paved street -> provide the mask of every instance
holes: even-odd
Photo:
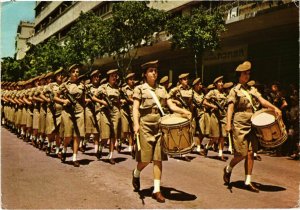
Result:
[[[71,163],[71,149],[68,149],[69,155],[66,164],[62,164],[59,159],[52,157],[47,157],[45,153],[22,141],[5,129],[1,127],[1,174],[2,208],[9,209],[72,208],[70,209],[89,208],[173,208],[179,209],[189,208],[299,208],[300,196],[300,172],[299,167],[300,161],[291,160],[287,157],[270,157],[262,154],[262,162],[256,161],[254,167],[253,181],[259,184],[260,193],[253,193],[243,189],[244,174],[242,162],[235,168],[232,175],[233,186],[231,191],[222,183],[223,167],[227,164],[211,157],[218,155],[210,150],[209,154],[210,158],[204,158],[195,154],[189,156],[194,159],[190,162],[170,158],[163,166],[162,191],[167,199],[166,203],[160,204],[151,198],[152,184],[152,166],[148,166],[141,174],[141,193],[134,192],[131,183],[131,173],[136,164],[129,154],[115,154],[117,165],[111,165],[105,161],[105,156],[102,161],[97,161],[96,157],[92,155],[93,149],[91,144],[86,154],[79,153],[79,159],[82,165],[76,169]]]

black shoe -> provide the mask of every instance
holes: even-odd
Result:
[[[225,185],[229,185],[230,182],[231,172],[229,173],[228,174],[226,170],[227,166],[226,165],[224,169],[223,172],[224,170],[223,178]]]
[[[140,178],[138,178],[134,177],[134,171],[133,169],[132,176],[132,184],[134,188],[134,191],[139,191],[140,189]]]
[[[152,198],[156,200],[157,202],[161,203],[165,203],[165,199],[163,195],[162,196],[161,192],[156,192],[158,193],[154,193],[152,194]]]
[[[184,156],[183,159],[188,162],[192,161],[191,160],[188,156]]]
[[[81,164],[77,161],[73,161],[73,166],[75,167],[79,167],[80,165]]]
[[[50,155],[51,149],[51,147],[47,147],[46,150],[46,155]]]
[[[259,193],[259,189],[258,189],[251,183],[248,185],[245,184],[245,189],[252,192]]]
[[[97,151],[96,156],[99,161],[102,157],[102,152],[101,151]]]
[[[112,157],[110,160],[109,158],[109,163],[113,165],[115,164],[115,161]]]
[[[208,149],[204,148],[201,152],[200,150],[200,155],[204,155],[202,156],[207,157],[208,151]]]
[[[121,153],[122,145],[120,144],[118,144],[116,149],[118,153]]]
[[[61,161],[63,164],[66,160],[66,153],[62,153],[61,156]]]
[[[217,160],[218,158],[218,160],[226,162],[227,160],[223,155],[222,156],[218,156]]]
[[[256,156],[254,156],[254,160],[261,161],[262,161],[262,158],[258,155]]]

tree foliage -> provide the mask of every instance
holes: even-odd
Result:
[[[14,81],[22,79],[23,75],[23,74],[20,62],[11,57],[3,57],[1,61],[1,79],[5,81]]]
[[[150,45],[154,40],[153,33],[163,31],[167,17],[167,14],[163,11],[151,8],[146,5],[150,2],[142,1],[124,1],[126,2],[114,3],[112,17],[109,21],[108,19],[109,37],[110,46],[109,53],[115,57],[119,68],[124,73],[131,68],[131,64],[134,58],[136,58],[138,49],[142,46],[146,45]]]
[[[220,42],[220,38],[221,32],[225,31],[225,22],[220,11],[216,9],[214,10],[209,10],[199,7],[199,8],[192,10],[190,15],[184,15],[180,17],[176,17],[168,22],[167,26],[167,30],[172,36],[171,42],[173,49],[187,49],[191,50],[193,54],[201,56],[204,50],[214,50],[218,48]]]

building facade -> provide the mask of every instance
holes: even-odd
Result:
[[[151,1],[149,5],[151,7],[164,10],[175,16],[189,13],[192,8],[202,5],[208,8],[222,7],[227,11],[224,15],[227,30],[221,35],[221,48],[214,53],[206,52],[199,60],[195,67],[194,57],[188,51],[182,50],[171,51],[170,38],[163,32],[159,34],[159,41],[152,46],[145,46],[138,51],[138,57],[133,64],[133,69],[138,70],[141,63],[149,60],[156,59],[160,59],[160,72],[161,76],[168,75],[173,79],[174,84],[178,75],[183,72],[190,72],[193,78],[197,75],[201,77],[205,85],[209,84],[217,75],[225,75],[225,80],[230,81],[234,80],[234,70],[237,65],[245,60],[251,61],[253,65],[253,69],[252,78],[261,82],[270,82],[276,80],[288,83],[294,83],[298,84],[299,74],[299,46],[298,42],[299,26],[299,21],[298,6],[296,2],[291,0],[285,0],[283,1]],[[36,9],[36,16],[34,25],[35,35],[30,39],[30,43],[37,44],[49,38],[54,35],[62,40],[79,16],[81,12],[93,11],[104,19],[109,18],[111,14],[112,6],[115,2],[103,1],[94,1],[90,2],[78,1],[56,2],[37,2]],[[103,69],[107,69],[117,67],[115,62],[111,57],[100,58],[95,61],[95,65]]]
[[[17,29],[17,34],[15,43],[16,51],[16,59],[18,60],[22,59],[26,55],[27,47],[27,43],[28,39],[34,35],[34,23],[29,22],[21,21]]]

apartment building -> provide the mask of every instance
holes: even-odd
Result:
[[[234,80],[234,68],[241,62],[245,60],[250,60],[253,64],[253,78],[262,82],[285,79],[288,82],[298,82],[299,75],[298,64],[299,46],[298,42],[299,24],[299,18],[297,2],[290,0],[282,1],[151,1],[149,5],[151,7],[164,10],[175,16],[189,13],[191,9],[200,5],[210,8],[222,7],[227,11],[224,15],[227,30],[222,34],[221,49],[214,53],[206,52],[197,64],[198,76],[202,77],[205,84],[210,83],[213,78],[218,75],[224,75],[226,80]],[[110,17],[111,13],[112,7],[115,2],[107,1],[65,1],[45,2],[41,1],[36,4],[36,14],[34,26],[35,32],[34,36],[30,39],[30,43],[37,44],[49,38],[54,35],[61,39],[63,39],[74,23],[79,16],[81,12],[93,11],[98,15],[105,19]],[[169,38],[163,33],[159,33],[159,42],[151,46],[146,46],[140,49],[138,53],[138,57],[133,64],[133,68],[138,69],[140,64],[148,60],[155,59],[159,59],[160,63],[161,75],[170,74],[173,78],[173,83],[181,72],[191,72],[193,77],[195,67],[193,55],[184,50],[180,50],[172,51]],[[111,58],[100,58],[95,61],[95,65],[105,69],[116,67],[115,61]]]
[[[21,21],[18,26],[17,30],[17,34],[15,42],[16,54],[16,59],[18,60],[22,59],[26,55],[27,47],[27,43],[28,39],[34,35],[34,23],[29,22]]]

